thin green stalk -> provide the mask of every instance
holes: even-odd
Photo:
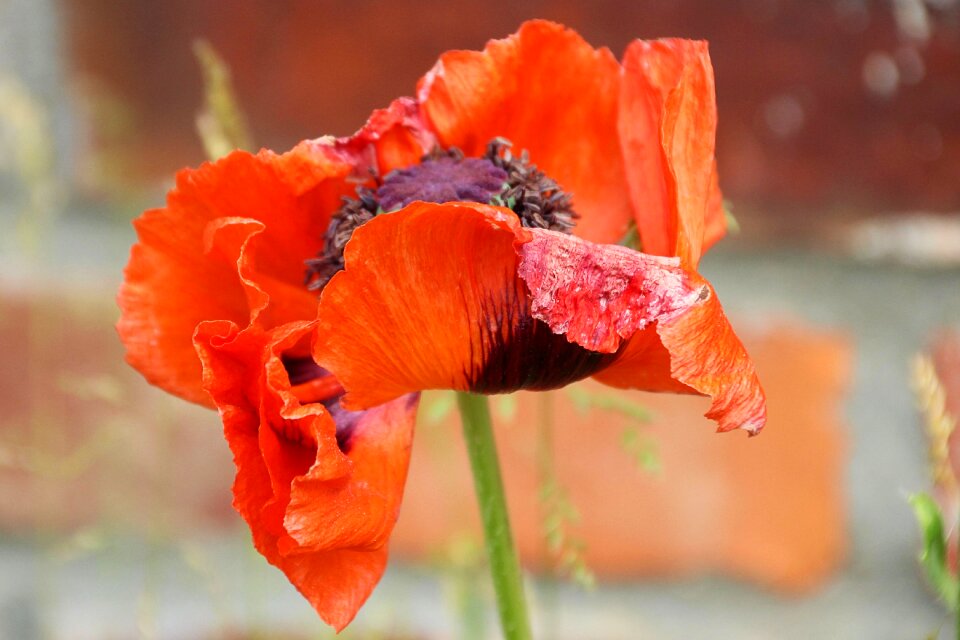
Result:
[[[462,392],[458,392],[457,397],[480,510],[491,571],[503,633],[506,640],[528,640],[532,638],[523,587],[522,575],[513,542],[488,403],[485,396]]]

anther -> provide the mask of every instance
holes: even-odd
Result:
[[[519,157],[513,156],[511,148],[513,143],[499,136],[488,143],[485,157],[508,173],[506,189],[499,195],[499,199],[516,213],[524,226],[541,228],[568,233],[573,227],[578,216],[572,208],[572,199],[570,195],[562,191],[558,184],[529,162],[529,155],[526,149],[522,151]]]

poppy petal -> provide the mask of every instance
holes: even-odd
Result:
[[[387,558],[386,542],[397,518],[410,452],[417,397],[411,395],[371,411],[351,416],[349,447],[341,451],[337,433],[340,426],[322,404],[300,405],[291,389],[281,355],[295,348],[313,333],[314,322],[292,322],[267,332],[254,327],[242,331],[230,321],[203,322],[197,330],[196,344],[203,366],[205,387],[216,402],[224,422],[224,432],[233,453],[237,470],[233,503],[250,527],[257,550],[282,571],[325,620],[339,631],[349,623],[381,577]]]
[[[418,103],[411,98],[397,98],[387,108],[375,110],[362,128],[349,138],[321,139],[320,143],[331,145],[333,152],[354,166],[357,174],[367,177],[366,172],[373,169],[380,175],[385,175],[394,169],[406,167],[415,164],[436,145],[435,135],[426,125]]]
[[[562,233],[537,229],[526,231],[528,238],[518,249],[521,259],[519,274],[530,290],[533,316],[549,325],[555,332],[565,334],[569,340],[589,350],[607,353],[616,353],[622,342],[651,323],[687,308],[702,293],[692,285],[688,273],[681,268],[678,259],[647,255],[622,246],[596,244]]]
[[[355,483],[345,489],[333,471],[318,464],[306,475],[293,481],[291,498],[284,522],[285,529],[301,547],[319,550],[344,547],[377,549],[385,545],[397,518],[407,471],[418,395],[411,394],[389,403],[363,411],[345,419],[357,421],[350,426],[348,455],[353,467],[353,478],[362,479],[364,484]],[[384,514],[374,519],[370,514]],[[322,528],[315,523],[325,523]]]
[[[269,327],[291,320],[312,318],[317,301],[302,285],[305,259],[316,253],[331,212],[339,206],[339,196],[351,188],[344,180],[351,166],[332,158],[324,148],[305,142],[286,154],[235,152],[219,160],[180,172],[165,208],[148,211],[134,222],[140,241],[133,247],[118,300],[122,313],[117,329],[127,349],[127,360],[152,383],[196,403],[211,404],[210,398],[201,387],[201,369],[191,342],[195,328],[201,321],[225,319],[244,327],[255,319]]]
[[[346,390],[345,406],[359,408],[371,407],[410,392],[435,388],[497,393],[519,389],[554,389],[592,374],[613,356],[584,350],[531,317],[527,288],[517,275],[516,233],[522,233],[517,216],[508,210],[475,203],[436,204],[417,202],[395,213],[379,215],[356,230],[345,251],[345,269],[333,277],[321,294],[315,360],[334,374]]]
[[[512,229],[520,224],[515,214],[489,206],[466,203],[435,204],[416,202],[397,212],[379,215],[356,230],[344,251],[345,269],[334,276],[322,292],[319,308],[317,340],[314,356],[318,363],[335,374],[346,390],[345,407],[371,407],[410,392],[433,388],[470,389],[470,372],[480,364],[482,331],[488,321],[482,301],[499,301],[516,279]]]
[[[483,51],[453,51],[443,54],[432,70],[419,81],[417,94],[423,110],[443,145],[459,147],[467,156],[481,156],[489,140],[502,135],[513,142],[515,154],[528,149],[531,161],[573,196],[574,209],[581,215],[574,233],[594,241],[617,242],[624,236],[632,215],[620,149],[617,122],[620,66],[608,49],[594,49],[573,31],[548,21],[525,22],[515,34],[503,40],[490,40]]]
[[[620,387],[660,391],[695,391],[714,398],[707,417],[716,421],[721,431],[740,428],[756,434],[766,422],[765,398],[752,362],[732,329],[711,286],[698,274],[681,269],[678,259],[649,256],[616,245],[598,245],[556,232],[531,230],[530,239],[519,248],[522,258],[519,273],[530,289],[532,315],[587,349],[619,353],[612,363],[594,376],[602,382]]]
[[[704,249],[717,240],[725,228],[714,158],[715,134],[717,121],[713,72],[705,42],[676,39],[635,41],[628,47],[623,60],[624,75],[620,97],[619,129],[630,194],[644,252],[656,255],[679,256],[686,267],[695,268]]]
[[[710,286],[708,297],[685,312],[657,323],[655,329],[659,344],[648,336],[648,344],[629,342],[619,360],[596,376],[599,381],[616,387],[661,391],[681,391],[675,383],[679,383],[713,399],[706,417],[717,422],[719,431],[742,429],[755,436],[766,424],[766,407],[765,396],[752,361],[725,316],[715,292]],[[668,361],[663,358],[664,351],[669,357]]]
[[[617,359],[607,368],[597,373],[594,377],[606,384],[620,388],[628,388],[654,392],[664,392],[684,394],[699,394],[698,391],[671,377],[671,357],[657,332],[658,323],[654,322],[634,334],[620,350]]]

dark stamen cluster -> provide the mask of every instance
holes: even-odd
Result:
[[[355,229],[373,218],[377,213],[379,205],[372,190],[365,187],[357,187],[357,198],[343,197],[344,204],[332,217],[324,237],[323,249],[316,258],[307,259],[306,286],[311,290],[321,290],[333,276],[344,267],[343,252]]]
[[[333,276],[344,267],[343,252],[355,229],[380,213],[392,211],[416,200],[431,202],[468,201],[483,202],[508,208],[515,212],[524,226],[569,233],[578,217],[572,208],[572,196],[563,191],[556,182],[530,163],[526,149],[517,157],[511,153],[512,142],[499,137],[489,141],[483,158],[468,158],[456,147],[445,149],[438,147],[421,158],[421,164],[393,171],[382,179],[375,177],[376,190],[366,187],[357,187],[356,198],[344,197],[344,204],[333,216],[324,237],[323,249],[316,258],[307,260],[306,284],[310,290],[322,290]]]
[[[512,143],[505,138],[497,137],[488,143],[485,157],[507,172],[507,187],[499,196],[501,202],[495,202],[511,209],[518,215],[523,226],[540,228],[563,232],[570,232],[579,216],[572,210],[572,196],[561,189],[557,183],[529,162],[529,154],[525,149],[518,158],[512,155]]]

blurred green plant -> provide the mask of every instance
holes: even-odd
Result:
[[[951,610],[955,610],[958,596],[958,582],[956,577],[950,573],[947,549],[947,538],[939,505],[928,493],[917,493],[908,497],[923,537],[923,547],[919,557],[920,562],[928,581],[938,596]]]
[[[554,434],[553,393],[540,393],[539,398],[539,423],[537,445],[537,462],[539,481],[539,492],[538,497],[541,509],[541,527],[548,554],[552,561],[555,575],[568,578],[581,587],[592,590],[596,584],[596,577],[585,560],[586,543],[570,531],[580,522],[580,514],[557,476],[554,452]]]
[[[642,246],[638,230],[635,221],[631,219],[628,224],[628,228],[624,235],[620,240],[618,244],[631,248],[637,251],[642,251]]]
[[[109,532],[102,526],[95,525],[84,527],[61,539],[54,540],[48,549],[49,558],[54,562],[62,565],[78,559],[85,558],[96,552],[106,549],[109,545]]]
[[[571,533],[570,528],[580,523],[580,515],[564,488],[554,476],[541,482],[538,496],[544,512],[542,527],[548,551],[554,559],[556,573],[563,577],[567,577],[574,583],[586,589],[593,589],[596,585],[596,576],[585,561],[586,543]]]
[[[947,410],[946,392],[938,376],[934,363],[928,355],[918,354],[912,362],[910,379],[917,405],[921,413],[928,442],[929,470],[938,500],[928,493],[915,493],[908,498],[919,526],[923,541],[919,562],[930,586],[948,609],[956,615],[956,633],[960,639],[960,589],[955,568],[951,566],[949,547],[950,535],[944,524],[944,509],[954,514],[954,520],[960,511],[957,477],[950,461],[949,440],[958,422]],[[960,545],[960,533],[956,537]]]
[[[722,206],[728,234],[733,235],[738,235],[741,231],[741,227],[733,212],[733,205],[731,201],[724,199]]]
[[[230,613],[222,578],[216,567],[209,556],[201,545],[187,541],[174,541],[175,546],[183,562],[200,581],[203,586],[203,590],[209,597],[212,608],[218,620],[220,629],[227,629],[229,625]]]
[[[619,414],[639,423],[646,424],[652,420],[653,415],[647,407],[630,399],[615,391],[594,392],[579,385],[570,385],[564,390],[573,402],[576,409],[583,416],[594,410],[606,411]]]
[[[47,110],[18,78],[8,75],[0,75],[0,173],[10,173],[23,189],[24,199],[16,223],[16,238],[19,247],[29,259],[36,260],[47,245],[46,240],[64,202],[64,193],[55,173],[55,148]]]
[[[456,406],[456,398],[454,392],[450,391],[431,391],[422,393],[419,411],[420,419],[430,425],[433,426],[441,424],[452,416]]]
[[[462,532],[455,535],[439,551],[433,561],[445,578],[444,583],[446,596],[452,603],[452,608],[456,616],[459,630],[456,637],[466,640],[482,640],[487,637],[487,609],[493,598],[489,581],[485,579],[488,572],[483,542],[475,532]]]
[[[628,426],[621,434],[621,446],[634,462],[638,469],[651,474],[659,475],[662,471],[662,466],[657,439],[643,433],[638,426]]]
[[[643,433],[641,429],[652,421],[653,413],[646,407],[615,391],[595,392],[576,385],[571,385],[565,389],[580,414],[585,415],[595,410],[613,413],[627,418],[630,423],[621,433],[620,442],[621,448],[634,462],[639,470],[649,473],[660,474],[662,467],[657,441],[652,437]]]
[[[74,376],[61,375],[57,381],[57,386],[62,393],[80,399],[88,401],[101,401],[115,407],[122,406],[124,393],[122,382],[117,376],[108,374],[99,374],[81,378]]]
[[[236,149],[253,150],[253,140],[244,114],[235,95],[229,67],[208,41],[196,40],[193,46],[195,55],[200,65],[203,76],[204,96],[204,105],[196,118],[196,127],[207,155],[212,160],[224,156]]]
[[[541,513],[541,531],[554,576],[567,579],[584,588],[591,589],[595,587],[596,579],[585,558],[587,544],[573,533],[580,522],[580,513],[557,474],[553,451],[554,441],[554,426],[553,406],[557,393],[564,393],[572,402],[578,414],[584,416],[597,411],[611,414],[627,420],[619,441],[622,449],[642,472],[658,474],[662,468],[656,439],[642,432],[642,428],[652,420],[653,415],[648,408],[616,391],[595,391],[581,384],[574,384],[558,392],[538,393],[538,434],[535,453],[538,475],[538,501]],[[455,398],[453,392],[425,392],[421,399],[420,419],[423,426],[434,427],[454,418]],[[518,408],[516,393],[491,397],[493,409],[498,418],[509,422],[515,420]]]
[[[444,390],[435,390],[422,393],[419,411],[420,419],[430,426],[435,426],[455,417],[456,405],[456,392]],[[498,418],[509,422],[516,418],[517,410],[517,400],[515,394],[506,394],[490,397],[493,410]]]

